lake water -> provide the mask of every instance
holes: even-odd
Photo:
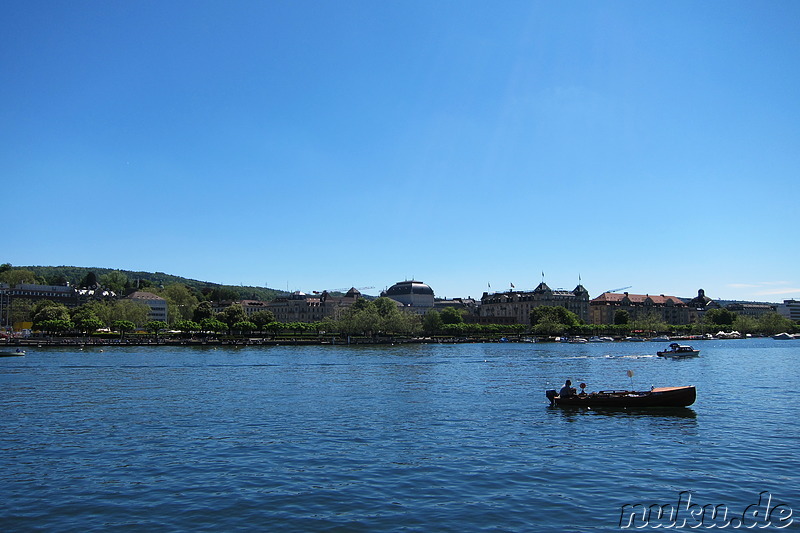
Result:
[[[722,505],[739,517],[767,491],[773,504],[796,511],[787,529],[800,527],[800,460],[798,430],[800,415],[800,341],[750,340],[693,342],[701,357],[667,361],[652,355],[667,343],[559,344],[511,344],[202,348],[107,347],[103,350],[35,349],[23,358],[0,358],[0,530],[5,531],[359,531],[564,531],[619,530],[623,505],[678,504],[681,492],[690,491],[692,503]],[[692,408],[661,413],[576,411],[549,407],[544,389],[561,387],[565,378],[588,383],[588,390],[695,384],[699,396]]]

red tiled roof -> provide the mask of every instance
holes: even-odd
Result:
[[[590,301],[592,302],[605,303],[619,303],[627,297],[632,303],[643,303],[649,297],[655,305],[660,305],[666,304],[670,299],[676,304],[685,304],[682,300],[674,296],[656,295],[646,295],[623,293],[611,293],[607,292]]]

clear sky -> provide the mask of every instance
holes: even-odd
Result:
[[[575,288],[580,277],[593,299],[603,291],[630,286],[629,293],[692,296],[702,287],[711,298],[774,301],[800,297],[800,248],[797,241],[800,156],[800,1],[767,1],[398,1],[50,1],[6,0],[0,4],[0,178],[3,200],[1,261],[19,265],[75,265],[164,272],[207,281],[305,291],[372,286],[371,295],[398,281],[415,278],[431,285],[439,297],[479,297],[485,290],[532,289],[544,278],[551,288]]]

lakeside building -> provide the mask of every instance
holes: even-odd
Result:
[[[332,296],[326,291],[313,296],[298,291],[287,296],[279,297],[271,302],[266,302],[265,309],[272,311],[277,322],[318,322],[328,318],[336,318],[342,311],[355,303],[362,295],[359,290],[353,287],[343,296]]]
[[[163,298],[153,293],[142,291],[136,291],[124,298],[135,302],[143,303],[149,307],[148,317],[148,321],[159,321],[168,322],[168,308],[167,301]]]
[[[542,281],[533,291],[517,291],[513,290],[499,293],[482,293],[479,315],[481,323],[514,324],[530,324],[530,312],[537,307],[544,306],[561,306],[572,312],[585,322],[589,320],[589,292],[580,284],[572,291],[561,289],[553,290]]]
[[[43,300],[48,300],[62,304],[70,308],[78,306],[77,292],[75,288],[68,285],[64,286],[58,286],[34,284],[18,284],[12,288],[5,282],[0,285],[0,290],[7,298],[17,298],[26,299],[35,302]]]
[[[783,316],[797,322],[800,322],[800,301],[795,300],[791,299],[792,300],[786,300],[781,304],[777,305],[777,311]]]
[[[689,314],[689,323],[694,323],[701,322],[703,319],[706,311],[713,309],[720,309],[721,305],[716,301],[706,296],[703,289],[699,289],[696,297],[689,299],[683,299],[686,303]]]
[[[67,285],[16,284],[13,288],[6,283],[0,283],[0,327],[12,327],[13,305],[15,301],[27,301],[32,304],[44,300],[48,300],[71,309],[95,300],[103,300],[116,299],[117,295],[112,291],[105,290],[99,287],[80,289]]]
[[[257,300],[241,300],[239,301],[230,301],[212,302],[212,309],[215,314],[223,311],[223,310],[233,304],[237,304],[241,306],[245,312],[245,313],[248,318],[258,311],[268,310],[269,302]]]
[[[435,297],[433,289],[425,283],[415,280],[409,280],[396,283],[381,293],[380,297],[387,297],[401,304],[403,308],[419,314],[424,314],[428,311],[434,308],[435,301]]]
[[[33,303],[43,300],[49,300],[55,303],[62,304],[69,308],[73,308],[79,305],[77,290],[69,285],[61,286],[19,283],[13,287],[6,283],[0,283],[0,326],[7,328],[14,326],[14,302],[23,300]]]
[[[682,325],[690,323],[690,315],[689,308],[685,302],[679,298],[672,296],[658,295],[619,293],[607,292],[590,301],[590,324],[614,324],[615,315],[618,311],[623,310],[628,312],[631,322],[654,315],[668,324],[677,325]]]
[[[716,302],[720,307],[742,316],[746,316],[758,318],[766,314],[778,311],[778,305],[773,303],[765,302],[746,301],[736,300],[717,300]]]

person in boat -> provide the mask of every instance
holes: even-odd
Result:
[[[572,396],[576,395],[576,389],[571,386],[571,380],[567,379],[564,386],[560,389],[559,394],[560,397],[565,397]]]

